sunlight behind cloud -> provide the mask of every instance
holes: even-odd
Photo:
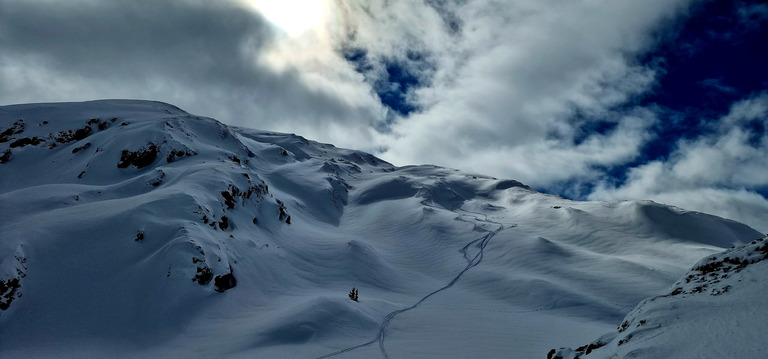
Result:
[[[286,33],[290,37],[298,36],[311,29],[321,26],[328,11],[326,0],[248,0],[245,2],[252,6],[264,16],[267,20]]]

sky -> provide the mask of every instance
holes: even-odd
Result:
[[[0,104],[126,98],[165,101],[194,114],[212,117],[230,125],[293,133],[338,146],[368,151],[396,165],[433,164],[523,182],[540,191],[578,200],[651,200],[740,221],[768,233],[768,2],[687,1],[407,0],[169,0],[165,1],[53,0],[0,0]]]

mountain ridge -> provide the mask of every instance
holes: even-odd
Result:
[[[578,202],[536,192],[518,181],[469,174],[435,166],[395,166],[366,153],[315,142],[299,136],[227,126],[212,119],[191,115],[172,105],[136,100],[106,100],[89,102],[0,106],[1,183],[0,265],[6,309],[0,311],[0,353],[42,356],[58,353],[64,357],[218,355],[241,357],[252,355],[314,357],[326,355],[458,356],[540,355],[565,340],[577,344],[607,331],[637,302],[663,290],[700,258],[755,238],[757,231],[736,222],[646,201]],[[353,287],[360,288],[360,303],[349,301],[345,294]],[[540,321],[524,330],[510,325],[519,321]],[[473,323],[481,317],[484,322],[461,327],[455,321]]]
[[[698,262],[663,294],[643,300],[628,314],[615,330],[586,345],[574,349],[570,348],[551,349],[547,359],[604,358],[630,358],[689,357],[693,358],[716,357],[747,357],[765,354],[763,338],[765,320],[768,315],[761,307],[768,290],[765,274],[768,270],[768,237],[760,237],[748,243],[705,258]]]

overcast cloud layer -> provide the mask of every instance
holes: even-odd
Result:
[[[210,116],[229,124],[294,133],[322,141],[370,151],[398,165],[429,163],[520,180],[538,189],[578,199],[613,200],[645,198],[743,221],[759,230],[768,231],[768,95],[765,88],[740,92],[720,76],[700,82],[720,98],[733,98],[720,113],[682,116],[651,96],[663,92],[671,61],[659,49],[664,44],[695,56],[697,43],[676,43],[694,4],[677,1],[464,1],[418,0],[328,2],[324,24],[295,37],[284,34],[244,0],[221,1],[181,0],[174,1],[0,0],[0,104],[121,98],[140,98],[170,102],[192,113]],[[768,5],[748,3],[735,5],[732,40],[767,27]],[[694,124],[696,136],[671,131],[681,117]]]

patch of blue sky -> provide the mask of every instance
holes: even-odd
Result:
[[[691,140],[718,130],[717,122],[728,113],[732,104],[768,89],[768,8],[767,4],[738,1],[711,1],[699,3],[692,7],[690,15],[674,23],[669,23],[659,31],[660,42],[638,60],[643,66],[654,68],[658,74],[656,86],[645,94],[619,106],[617,113],[633,107],[652,107],[660,120],[650,128],[654,136],[642,149],[638,157],[631,161],[620,165],[599,169],[605,175],[601,180],[619,185],[623,184],[630,169],[652,161],[666,161],[676,149],[680,140]],[[571,121],[579,124],[574,140],[577,144],[595,134],[604,134],[616,127],[614,120],[595,118],[581,121],[578,113]],[[584,199],[594,186],[582,179],[570,179],[541,190],[551,193],[562,194],[574,199]],[[749,140],[751,145],[757,147],[766,134],[765,121],[755,120],[742,125],[750,133]],[[759,188],[758,193],[768,198],[768,190]]]

